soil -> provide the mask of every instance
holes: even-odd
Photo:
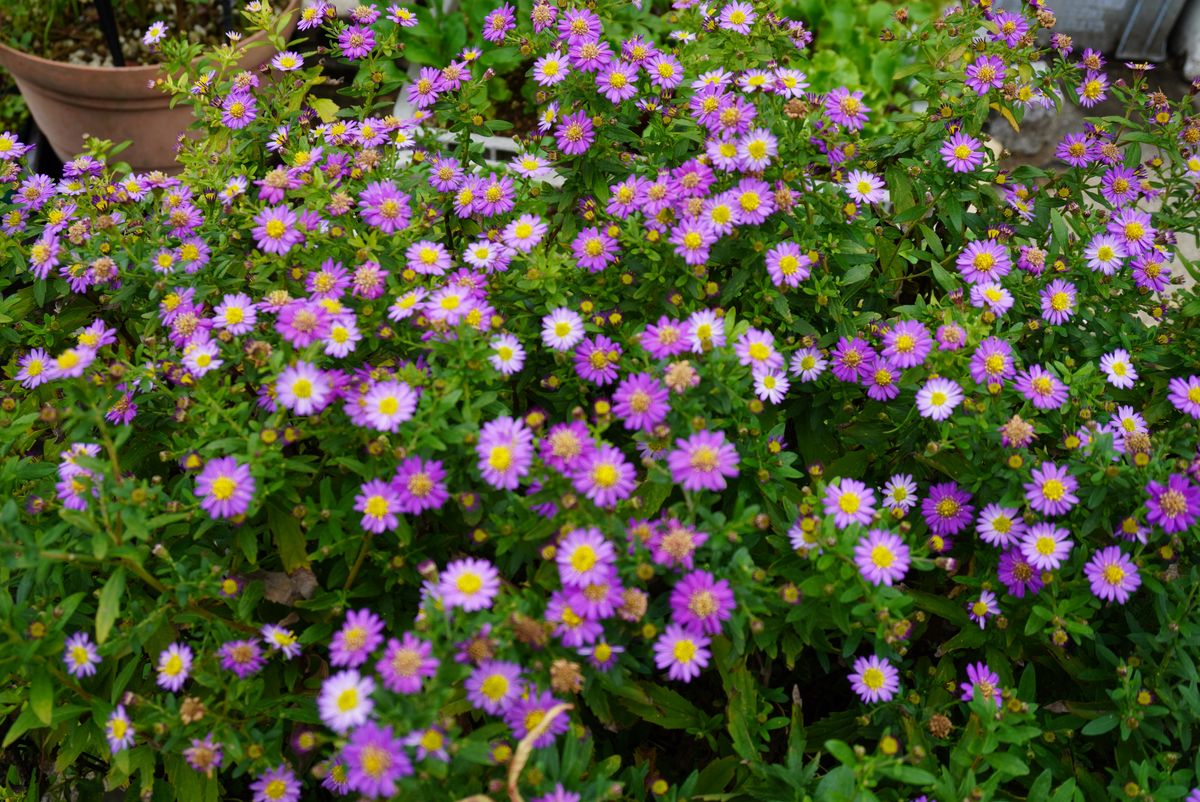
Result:
[[[168,36],[175,36],[186,30],[190,41],[207,45],[217,45],[223,41],[225,29],[234,28],[241,17],[235,12],[226,20],[222,11],[223,3],[195,4],[181,0],[157,0],[146,4],[148,13],[142,14],[139,9],[140,3],[114,0],[113,9],[126,67],[157,63],[160,59],[141,42],[142,36],[149,25],[160,20],[169,24]],[[89,66],[113,66],[113,60],[100,26],[98,11],[93,3],[80,3],[78,13],[53,22],[46,37],[36,36],[28,51],[47,59]]]

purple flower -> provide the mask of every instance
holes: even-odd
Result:
[[[1049,517],[1053,517],[1065,514],[1080,500],[1073,493],[1078,487],[1078,482],[1065,467],[1060,467],[1051,462],[1043,462],[1040,467],[1032,470],[1032,482],[1024,484],[1026,499],[1032,508]]]
[[[1088,71],[1084,78],[1076,88],[1079,104],[1086,108],[1092,108],[1107,97],[1108,79],[1104,72]]]
[[[253,802],[299,802],[302,788],[301,784],[290,767],[284,763],[277,767],[269,770],[258,776],[254,783],[249,786],[254,793]]]
[[[864,92],[858,91],[851,93],[846,87],[839,87],[828,94],[823,101],[825,113],[833,123],[842,126],[851,131],[861,130],[867,120],[867,114],[871,109],[862,102]]]
[[[1154,241],[1157,231],[1153,226],[1151,216],[1147,213],[1131,207],[1127,207],[1118,210],[1110,219],[1107,225],[1107,232],[1115,237],[1128,253],[1136,256],[1151,251],[1154,246]]]
[[[67,639],[64,649],[63,660],[70,674],[75,677],[93,676],[96,672],[96,666],[100,664],[101,660],[97,647],[86,632],[76,632]]]
[[[379,479],[373,479],[364,483],[355,497],[354,510],[363,513],[360,523],[365,531],[377,534],[387,531],[394,531],[399,525],[400,499],[391,484]]]
[[[1085,134],[1073,133],[1067,135],[1057,147],[1055,157],[1074,167],[1086,167],[1096,158],[1097,152],[1095,145]]]
[[[240,640],[223,643],[218,652],[222,668],[233,673],[238,677],[244,679],[258,672],[266,665],[266,661],[263,657],[261,649],[255,640]]]
[[[243,128],[250,124],[257,117],[255,96],[248,92],[235,90],[228,95],[222,103],[222,124],[228,128],[236,130]]]
[[[475,707],[493,715],[501,715],[518,700],[524,689],[520,666],[510,662],[489,660],[480,664],[465,682],[468,701]]]
[[[1193,484],[1186,476],[1172,473],[1165,484],[1152,480],[1145,486],[1148,497],[1145,503],[1147,510],[1147,524],[1159,526],[1168,534],[1184,531],[1195,524],[1200,515],[1200,488]]]
[[[135,731],[123,704],[118,704],[106,721],[105,728],[105,734],[110,746],[111,752],[114,756],[119,752],[132,746],[134,742]]]
[[[863,483],[853,479],[841,478],[837,484],[832,484],[827,488],[823,501],[825,514],[834,516],[835,524],[839,529],[844,529],[856,523],[864,526],[871,525],[875,511],[875,501],[874,490]]]
[[[997,280],[1010,272],[1012,265],[1007,250],[995,240],[990,238],[971,242],[956,259],[956,265],[966,281],[973,284]]]
[[[638,72],[637,67],[622,61],[616,61],[606,68],[599,71],[595,80],[599,93],[613,104],[617,105],[636,96],[638,92],[636,81]]]
[[[594,226],[582,229],[572,242],[572,250],[579,266],[586,269],[590,272],[599,272],[611,264],[616,262],[620,248],[617,240],[604,231]]]
[[[707,571],[694,571],[679,581],[673,589],[670,598],[670,606],[673,619],[684,627],[709,635],[720,634],[723,621],[730,619],[735,604],[734,595],[728,581],[716,579]]]
[[[1155,249],[1140,254],[1134,259],[1132,272],[1134,281],[1137,286],[1155,292],[1163,292],[1167,287],[1172,275],[1169,263],[1170,255],[1161,253]]]
[[[370,183],[359,195],[357,204],[364,222],[379,229],[387,235],[401,231],[407,227],[411,218],[410,205],[410,198],[406,193],[399,191],[392,181],[376,181]]]
[[[254,496],[256,484],[250,472],[249,466],[240,464],[234,457],[221,457],[208,462],[196,480],[196,495],[201,498],[201,506],[213,519],[232,518],[245,514]]]
[[[586,152],[595,139],[595,131],[590,118],[585,110],[580,110],[571,114],[562,116],[554,130],[557,146],[562,153],[569,156],[579,155]]]
[[[939,152],[947,166],[957,173],[970,172],[978,168],[983,162],[982,146],[980,141],[960,131],[951,136],[943,145]]]
[[[711,653],[707,647],[712,643],[709,638],[699,633],[674,624],[669,624],[664,632],[654,644],[655,663],[658,668],[667,670],[669,679],[689,682],[699,676],[702,669],[708,666]]]
[[[680,85],[684,77],[684,70],[682,65],[672,54],[665,52],[659,52],[645,62],[644,68],[650,79],[651,85],[660,90],[671,90]]]
[[[969,618],[979,624],[980,629],[985,629],[988,617],[1000,614],[1000,610],[994,593],[989,590],[983,590],[978,599],[966,605]]]
[[[444,481],[446,474],[441,462],[437,460],[423,460],[418,456],[408,458],[401,462],[391,483],[393,489],[399,498],[399,508],[401,512],[412,515],[418,515],[427,510],[438,510],[449,497]]]
[[[572,472],[571,478],[576,491],[583,494],[600,508],[613,508],[617,502],[628,498],[634,488],[636,471],[618,448],[605,444],[595,449],[585,458],[580,460]]]
[[[354,24],[346,27],[338,36],[338,46],[341,50],[344,57],[350,60],[354,60],[366,57],[374,47],[375,43],[374,33],[371,27]]]
[[[515,738],[522,739],[539,724],[544,720],[549,710],[561,702],[549,692],[531,688],[527,697],[519,700],[506,711],[504,718],[512,730]],[[569,716],[560,714],[552,722],[547,730],[533,742],[534,748],[544,748],[552,745],[558,735],[565,733],[569,727]]]
[[[745,35],[750,34],[750,28],[757,18],[757,14],[750,3],[744,2],[730,2],[723,7],[718,18],[718,24],[721,28]]]
[[[618,366],[622,350],[619,344],[603,335],[597,335],[584,341],[575,351],[574,360],[575,370],[582,379],[600,386],[605,386],[614,382],[619,374]]]
[[[847,179],[842,185],[850,199],[856,203],[871,204],[882,202],[887,196],[883,179],[867,171],[853,170],[848,173]]]
[[[853,690],[867,703],[886,702],[894,698],[899,688],[899,673],[886,658],[871,655],[870,657],[860,657],[855,660],[853,672],[849,676]]]
[[[487,14],[483,22],[483,38],[487,41],[497,43],[503,42],[508,32],[516,28],[515,11],[512,5],[506,3]]]
[[[476,449],[479,469],[485,481],[496,489],[511,490],[516,488],[521,478],[529,473],[533,455],[532,442],[533,434],[523,422],[507,416],[503,416],[487,423],[482,427]]]
[[[370,655],[383,641],[384,621],[369,609],[348,612],[342,628],[334,634],[330,647],[330,665],[355,668],[366,662]]]
[[[884,334],[882,354],[898,367],[904,369],[916,367],[922,364],[932,349],[933,341],[927,328],[919,322],[911,320],[902,320],[894,325]]]
[[[1068,530],[1048,522],[1040,522],[1029,527],[1020,542],[1021,553],[1034,569],[1049,571],[1059,568],[1070,552],[1073,546]]]
[[[967,668],[968,681],[960,683],[961,697],[962,701],[969,702],[975,699],[980,699],[993,701],[998,709],[1002,704],[1002,696],[1000,686],[1000,677],[985,663],[980,662],[969,664]]]
[[[985,55],[977,58],[965,71],[966,78],[965,85],[980,95],[985,95],[993,88],[997,89],[1002,88],[1007,72],[1004,62],[996,56],[989,56]]]
[[[361,675],[357,670],[349,669],[332,675],[324,680],[317,700],[319,714],[323,722],[331,729],[340,734],[344,734],[353,728],[361,726],[368,721],[374,706],[371,696],[375,689],[375,681],[370,677]]]
[[[430,678],[436,675],[440,660],[432,656],[432,644],[419,638],[410,632],[406,632],[401,640],[389,639],[382,657],[376,664],[376,670],[384,687],[393,693],[416,694],[421,692],[423,679]]]
[[[649,431],[665,420],[670,410],[668,391],[661,381],[648,373],[629,374],[621,381],[613,395],[613,411],[623,422],[624,427],[629,430],[640,430]]]
[[[213,733],[209,732],[204,739],[191,739],[191,746],[183,750],[183,755],[188,764],[193,770],[204,773],[211,778],[215,770],[221,766],[223,756],[221,744],[213,741]]]
[[[298,349],[302,349],[328,336],[330,329],[330,314],[322,304],[302,299],[298,299],[288,303],[279,310],[276,324],[276,328],[284,339]]]
[[[1067,399],[1067,388],[1051,373],[1039,365],[1033,365],[1019,374],[1014,387],[1038,409],[1057,409],[1064,405]]]
[[[615,562],[616,555],[613,546],[598,529],[592,528],[573,529],[559,545],[556,554],[556,561],[563,586],[581,588],[599,581],[604,577]]]
[[[844,382],[856,383],[871,376],[877,356],[876,352],[864,341],[857,337],[848,340],[843,336],[839,340],[831,354],[832,370],[835,377]]]
[[[777,287],[796,287],[801,282],[808,278],[811,272],[812,259],[802,251],[796,243],[788,241],[779,243],[766,253],[766,266],[772,282]]]
[[[286,205],[263,208],[254,218],[255,226],[252,230],[258,248],[266,253],[281,255],[286,254],[291,248],[304,240],[304,235],[296,227],[298,219],[295,213]]]
[[[1000,581],[1004,583],[1010,595],[1022,599],[1027,592],[1036,593],[1044,586],[1039,572],[1023,555],[1020,550],[1015,548],[1006,551],[1001,555],[997,571]]]
[[[887,530],[879,529],[872,529],[859,540],[854,550],[855,563],[863,577],[874,585],[891,585],[902,580],[910,567],[910,550],[898,535]]]
[[[673,450],[668,455],[669,471],[684,490],[692,491],[705,489],[719,491],[727,486],[726,477],[737,476],[738,455],[733,445],[726,442],[723,432],[702,430],[685,439],[677,439]]]
[[[1185,378],[1181,377],[1171,378],[1168,384],[1168,399],[1177,410],[1194,418],[1200,419],[1200,376],[1192,375]]]
[[[710,247],[719,239],[706,222],[699,218],[687,218],[674,227],[668,241],[675,245],[675,252],[689,265],[703,265],[709,258]]]
[[[1084,572],[1090,582],[1093,594],[1102,600],[1124,604],[1132,593],[1142,584],[1137,565],[1115,545],[1097,551],[1085,566]]]
[[[178,692],[189,676],[194,654],[190,647],[185,644],[173,643],[160,653],[157,664],[157,685],[173,692]]]
[[[988,337],[981,341],[972,358],[970,365],[971,376],[978,384],[998,384],[1002,386],[1006,380],[1015,376],[1016,372],[1011,345],[1007,341],[997,337]]]
[[[396,781],[413,773],[413,768],[405,750],[403,740],[395,736],[390,726],[381,726],[369,721],[353,731],[340,753],[340,758],[347,766],[347,780],[349,788],[370,798],[391,797],[397,793]]]
[[[1052,325],[1059,325],[1070,319],[1075,314],[1076,294],[1076,288],[1072,283],[1059,279],[1055,279],[1040,293],[1042,318]]]
[[[976,522],[976,532],[984,542],[997,547],[1008,547],[1014,545],[1025,531],[1023,519],[1019,514],[1018,509],[1006,507],[996,504],[988,504],[983,508]]]
[[[937,535],[955,535],[969,526],[975,509],[970,502],[972,495],[961,489],[954,481],[932,485],[928,495],[922,502],[922,513],[931,532]]]
[[[964,397],[961,388],[952,380],[938,377],[930,380],[916,394],[916,402],[919,413],[923,416],[938,421],[945,420],[950,417],[957,406],[962,403]]]
[[[438,592],[447,611],[459,606],[466,612],[472,612],[490,607],[499,592],[500,584],[500,575],[492,564],[485,560],[474,558],[465,558],[449,563],[441,574],[438,586]]]
[[[774,348],[775,336],[769,331],[751,328],[742,333],[736,341],[734,350],[740,364],[751,367],[754,373],[769,369],[782,368],[784,362],[783,356]]]

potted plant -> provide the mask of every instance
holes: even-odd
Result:
[[[35,120],[58,157],[65,161],[82,151],[85,136],[117,142],[132,141],[122,158],[135,170],[174,170],[175,146],[191,119],[189,108],[176,106],[161,85],[159,40],[168,28],[187,31],[192,41],[176,47],[191,47],[197,55],[202,46],[217,44],[233,26],[232,3],[177,1],[169,22],[157,18],[153,4],[131,0],[112,7],[106,2],[94,4],[73,0],[17,0],[0,11],[7,41],[0,41],[0,64],[11,73]],[[294,29],[301,0],[290,0],[276,30],[258,32],[240,44],[238,65],[250,71],[270,60]],[[112,17],[96,15],[95,8],[111,9]],[[251,1],[245,9],[252,12],[265,4]]]

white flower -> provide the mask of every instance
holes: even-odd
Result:
[[[373,702],[369,698],[375,687],[374,680],[369,677],[363,677],[355,670],[346,670],[330,676],[322,686],[318,701],[319,713],[323,722],[337,733],[342,734],[366,722],[373,708]]]

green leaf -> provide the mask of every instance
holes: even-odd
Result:
[[[816,802],[855,802],[855,775],[853,770],[846,766],[839,766],[825,775],[817,785],[815,796]]]
[[[1022,760],[1011,753],[996,752],[986,755],[984,760],[998,772],[1014,777],[1023,776],[1029,773],[1028,765]]]
[[[898,765],[884,770],[886,774],[899,781],[910,785],[923,787],[936,783],[936,777],[928,771],[916,767],[904,765]]]
[[[840,284],[844,286],[854,284],[864,280],[869,277],[872,271],[872,264],[859,264],[848,269],[842,277]]]
[[[289,513],[276,506],[269,506],[268,511],[268,525],[273,533],[280,558],[285,572],[291,574],[297,569],[308,565],[307,543],[298,520]]]
[[[39,726],[39,720],[37,716],[33,711],[31,707],[27,706],[22,711],[10,728],[4,739],[3,743],[0,743],[0,748],[6,748],[10,745],[26,732]]]
[[[54,693],[52,681],[49,672],[35,669],[30,690],[30,707],[40,722],[44,725],[50,725],[52,720]]]
[[[1116,728],[1119,723],[1119,717],[1114,713],[1107,713],[1087,723],[1081,730],[1082,734],[1086,736],[1103,734]]]
[[[125,573],[123,568],[118,568],[109,578],[101,591],[95,619],[96,638],[99,645],[105,643],[114,623],[119,615],[121,599],[125,588]]]

